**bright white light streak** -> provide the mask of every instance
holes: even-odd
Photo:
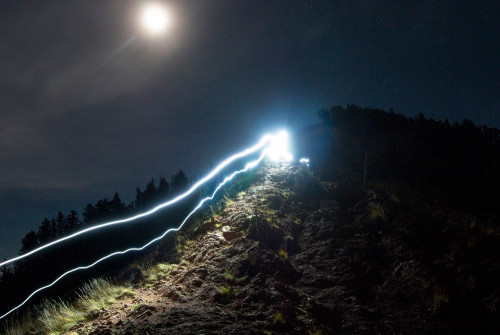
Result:
[[[300,163],[303,163],[308,164],[310,160],[307,158],[301,158],[300,161]]]
[[[247,149],[233,155],[228,158],[221,163],[207,175],[192,186],[188,191],[164,203],[159,205],[148,211],[134,216],[132,217],[100,224],[80,231],[59,239],[37,248],[31,251],[0,263],[0,267],[18,261],[52,246],[73,238],[91,231],[118,224],[130,222],[150,215],[183,199],[190,195],[198,188],[219,173],[224,168],[236,160],[254,153],[261,149],[269,142],[275,142],[275,137],[267,133],[257,144]]]
[[[201,200],[198,204],[185,218],[178,228],[170,228],[161,235],[155,238],[144,245],[142,247],[130,248],[126,250],[112,253],[100,259],[89,265],[75,268],[64,273],[51,283],[45,286],[39,288],[29,295],[23,302],[0,317],[2,319],[21,307],[35,295],[41,291],[51,287],[61,280],[61,279],[74,272],[91,268],[105,260],[118,255],[122,255],[134,251],[140,251],[146,248],[152,244],[162,239],[171,232],[176,232],[180,230],[192,215],[198,211],[206,201],[212,200],[220,189],[237,175],[257,166],[266,156],[268,153],[266,148],[258,159],[246,164],[245,168],[241,170],[233,172],[230,176],[228,176],[219,184],[210,197],[207,197]]]

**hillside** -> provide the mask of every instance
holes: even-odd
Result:
[[[498,271],[499,233],[485,223],[449,210],[445,205],[388,184],[365,192],[344,183],[318,181],[305,166],[265,165],[256,172],[255,181],[249,188],[228,199],[203,220],[198,220],[176,238],[165,242],[157,256],[162,262],[154,261],[135,275],[131,291],[110,304],[96,308],[81,321],[64,334],[278,334],[356,334],[477,333],[495,333],[500,327],[497,317],[500,295],[497,285]]]
[[[390,112],[348,105],[318,112],[323,121],[293,134],[295,154],[311,158],[311,167],[295,163],[284,165],[267,163],[251,173],[244,174],[224,189],[225,195],[198,214],[177,235],[171,235],[154,248],[104,263],[94,270],[68,279],[45,297],[65,297],[61,302],[45,301],[23,325],[7,326],[7,334],[160,334],[168,333],[315,334],[495,334],[499,333],[500,227],[498,213],[500,195],[500,131],[466,121],[451,124],[418,116],[414,119]],[[91,236],[43,255],[17,267],[4,286],[3,297],[19,295],[31,288],[23,284],[33,279],[33,273],[40,280],[58,270],[65,258],[77,262],[124,247],[139,239],[147,240],[181,220],[198,199],[197,195],[167,215],[159,215],[123,230],[116,229]],[[126,211],[139,210],[169,187],[156,188],[152,179],[143,193],[138,188],[136,200]],[[100,201],[86,208],[98,210],[103,204],[124,206],[116,195],[113,201]],[[77,290],[81,283],[98,276],[109,276],[116,279],[95,279]],[[79,259],[72,259],[73,250],[78,250]]]

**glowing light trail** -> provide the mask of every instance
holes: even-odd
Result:
[[[0,267],[17,261],[39,252],[47,248],[86,233],[92,231],[113,225],[130,222],[150,215],[183,199],[192,194],[197,189],[216,175],[224,168],[233,162],[238,159],[252,154],[263,148],[269,143],[275,143],[273,147],[281,147],[284,140],[283,135],[275,136],[267,134],[255,145],[247,149],[233,155],[228,158],[221,163],[207,175],[196,183],[186,192],[166,202],[155,207],[147,212],[141,213],[132,217],[100,224],[80,231],[59,239],[37,248],[31,251],[0,263]],[[281,132],[278,134],[286,134],[285,132]]]
[[[201,200],[198,204],[185,218],[182,222],[179,227],[169,229],[162,234],[141,247],[132,248],[122,251],[115,252],[103,257],[89,265],[75,268],[64,273],[51,283],[45,286],[39,288],[29,295],[23,302],[0,317],[2,319],[21,307],[35,295],[41,291],[51,287],[61,280],[61,279],[74,272],[91,268],[105,260],[118,255],[122,255],[134,251],[139,251],[143,250],[152,244],[162,239],[171,232],[176,232],[180,230],[191,216],[201,208],[204,203],[209,200],[212,200],[216,194],[225,184],[233,179],[237,175],[257,166],[268,154],[268,150],[264,149],[261,155],[258,159],[246,164],[244,169],[234,172],[223,180],[214,191],[210,197],[207,197]]]

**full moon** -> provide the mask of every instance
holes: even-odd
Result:
[[[144,30],[153,35],[158,35],[166,31],[169,27],[171,22],[171,18],[166,8],[160,4],[156,3],[152,4],[149,4],[143,7],[140,18],[140,23]]]

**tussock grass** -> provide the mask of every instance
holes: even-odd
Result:
[[[6,320],[5,329],[5,335],[15,335],[36,334],[32,332],[35,329],[33,325],[36,323],[33,319],[31,313],[22,318],[18,318],[14,316]]]
[[[45,334],[54,335],[63,333],[79,323],[95,318],[101,310],[105,309],[117,300],[123,297],[133,295],[132,287],[128,286],[115,285],[110,280],[99,278],[87,283],[81,288],[77,294],[77,299],[72,303],[61,300],[45,300],[39,306],[35,307],[34,316],[29,315],[20,321],[12,322],[6,328],[6,335],[34,334]]]
[[[91,313],[106,308],[112,304],[118,299],[128,296],[133,296],[133,289],[129,286],[121,286],[112,284],[110,281],[100,278],[101,279],[96,279],[91,282],[86,284],[80,289],[79,298],[76,302],[76,307],[84,312],[87,316]]]
[[[57,301],[53,300],[45,300],[41,305],[37,307],[37,311],[38,319],[42,327],[47,330],[46,334],[58,334],[85,320],[86,315],[85,312],[80,310],[61,300]]]
[[[178,232],[176,236],[175,241],[176,250],[178,254],[182,254],[193,246],[194,242],[187,237],[185,233],[181,232]]]
[[[154,265],[140,270],[146,282],[147,283],[153,283],[166,276],[177,266],[167,263],[161,263]]]
[[[226,208],[234,204],[235,202],[234,200],[227,195],[224,195],[223,197],[224,207]]]

